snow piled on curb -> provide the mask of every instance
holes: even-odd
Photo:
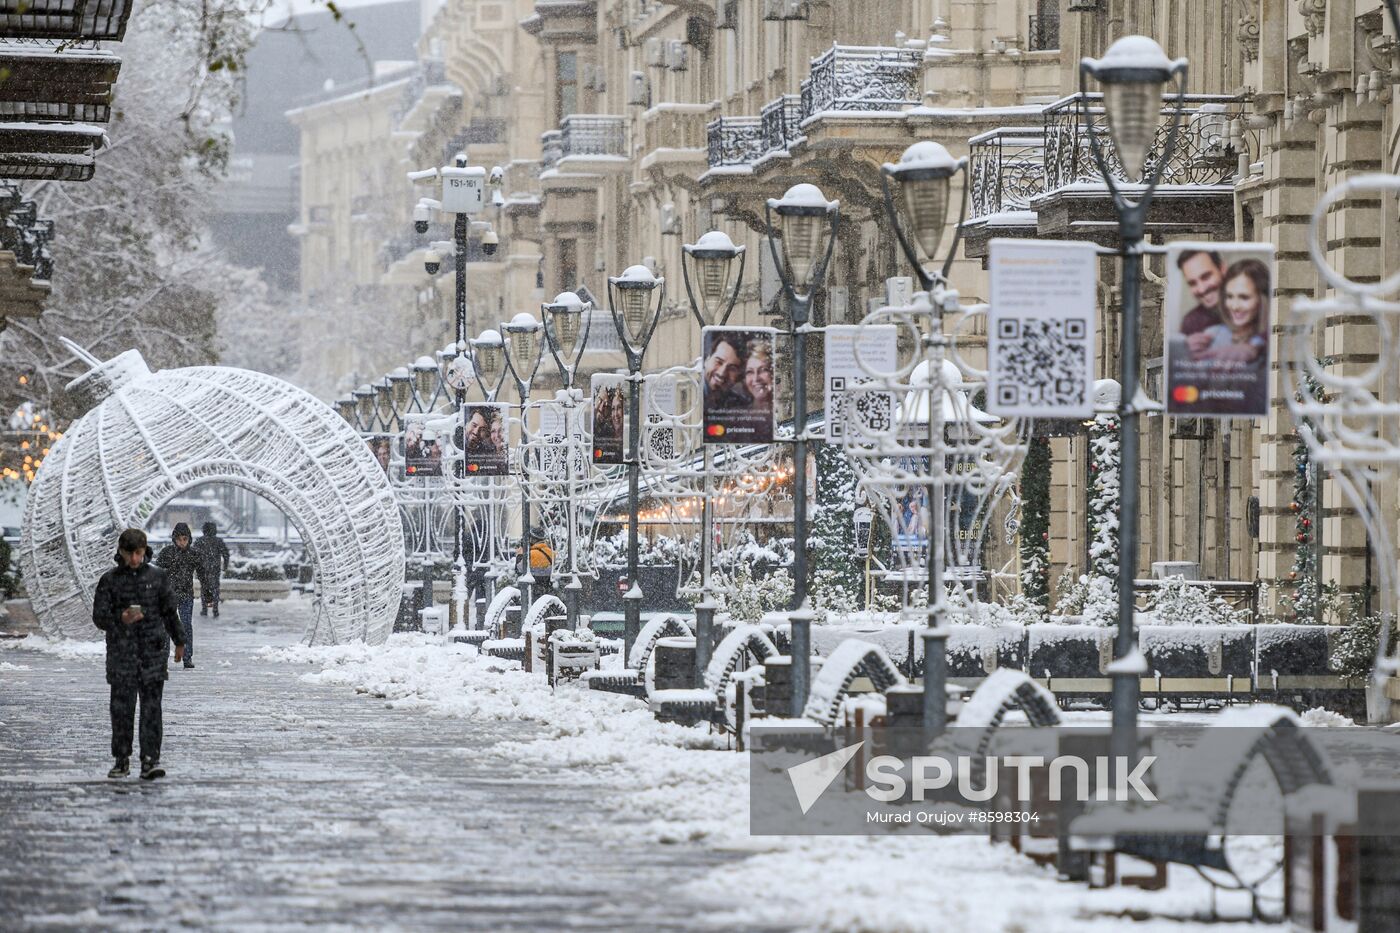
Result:
[[[552,692],[540,672],[525,674],[518,663],[482,656],[474,648],[416,634],[397,634],[383,646],[290,647],[262,649],[262,658],[316,668],[300,677],[304,682],[345,688],[430,714],[488,721],[529,721],[538,728],[533,739],[498,743],[494,750],[530,769],[568,771],[575,780],[601,784],[616,791],[617,813],[597,813],[581,831],[622,844],[629,840],[697,844],[747,857],[697,876],[680,893],[712,906],[696,925],[773,926],[826,931],[1061,931],[1134,929],[1135,933],[1174,933],[1207,928],[1193,919],[1210,908],[1205,883],[1189,869],[1173,867],[1169,890],[1154,892],[1123,888],[1096,890],[1056,881],[1054,872],[980,836],[754,837],[748,833],[748,755],[722,751],[726,740],[703,729],[658,723],[642,701],[567,684]]]
[[[32,634],[20,639],[5,642],[4,646],[10,649],[41,653],[67,660],[94,658],[106,658],[106,645],[104,640],[89,641],[63,638],[52,638],[39,634]]]

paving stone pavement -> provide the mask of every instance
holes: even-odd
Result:
[[[196,618],[197,669],[173,669],[165,693],[165,780],[108,780],[110,734],[101,655],[70,659],[0,648],[0,929],[238,929],[675,930],[693,928],[702,912],[673,893],[675,885],[726,859],[696,846],[637,845],[625,848],[571,830],[571,815],[615,812],[627,789],[601,787],[576,771],[523,773],[491,748],[499,741],[529,737],[527,724],[473,722],[387,708],[382,701],[300,681],[298,667],[258,659],[257,648],[296,642],[300,634],[278,604],[228,604],[221,620]]]

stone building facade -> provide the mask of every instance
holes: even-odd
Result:
[[[506,186],[495,216],[504,242],[493,262],[472,262],[468,280],[474,333],[565,289],[584,288],[605,306],[607,277],[642,262],[668,281],[663,318],[646,360],[648,369],[688,362],[700,352],[681,286],[681,245],[717,227],[748,248],[748,268],[734,322],[779,324],[776,274],[765,257],[763,203],[797,182],[813,182],[843,205],[832,271],[816,305],[819,322],[857,321],[883,296],[887,277],[907,274],[884,219],[878,169],[915,140],[934,139],[968,159],[968,216],[951,279],[967,300],[985,298],[987,243],[996,237],[1070,238],[1117,244],[1113,216],[1088,149],[1088,134],[1104,130],[1095,99],[1080,100],[1079,62],[1125,34],[1144,33],[1190,63],[1181,150],[1168,169],[1147,226],[1150,242],[1260,240],[1276,245],[1278,260],[1272,415],[1264,421],[1144,418],[1142,481],[1143,575],[1156,560],[1198,562],[1203,577],[1268,582],[1272,614],[1293,581],[1298,516],[1290,509],[1296,440],[1284,400],[1289,302],[1327,294],[1307,255],[1304,230],[1325,189],[1354,173],[1395,169],[1395,38],[1378,0],[831,0],[448,0],[427,20],[418,68],[439,67],[459,96],[414,105],[414,120],[388,128],[404,169],[435,164],[466,144],[473,163],[505,167]],[[1396,203],[1377,197],[1342,201],[1328,214],[1326,251],[1334,267],[1365,281],[1396,267]],[[1052,558],[1056,570],[1084,571],[1087,549],[1085,435],[1063,430],[1054,438]],[[1371,575],[1364,530],[1325,479],[1318,518],[1319,576],[1361,593]],[[1143,386],[1156,398],[1161,390],[1163,259],[1147,262],[1143,316]],[[1101,265],[1099,376],[1116,376],[1121,294],[1115,260]],[[1316,349],[1344,372],[1364,366],[1375,342],[1363,323],[1338,319]],[[428,280],[410,251],[382,274],[411,288]],[[437,278],[439,338],[449,338],[451,276]],[[407,190],[392,195],[400,229],[407,230],[412,198]],[[621,358],[602,347],[593,368],[619,366]],[[611,336],[611,322],[601,316],[593,333]],[[1395,491],[1382,491],[1394,516]]]

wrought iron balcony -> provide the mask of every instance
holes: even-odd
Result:
[[[10,38],[39,39],[120,41],[124,35],[128,19],[133,8],[133,0],[0,0],[0,34]]]
[[[562,132],[558,130],[550,130],[541,134],[541,165],[543,170],[553,168],[563,154],[562,141]]]
[[[0,178],[38,180],[84,181],[91,179],[95,168],[94,152],[105,143],[105,135],[99,126],[77,123],[0,122]]]
[[[766,154],[761,117],[742,116],[738,117],[720,117],[707,124],[707,158],[710,168],[751,165]]]
[[[1211,186],[1230,184],[1238,174],[1238,147],[1244,140],[1231,135],[1231,121],[1240,115],[1245,102],[1243,98],[1214,95],[1186,95],[1179,136],[1170,160],[1164,167],[1161,184]],[[1045,188],[1047,192],[1081,183],[1102,184],[1102,180],[1091,151],[1090,133],[1097,138],[1106,163],[1119,184],[1128,184],[1110,136],[1100,94],[1075,94],[1049,105],[1043,112],[1045,145],[1044,156]],[[1163,152],[1170,127],[1174,99],[1164,98],[1162,112],[1164,117],[1149,151],[1146,172],[1152,173]]]
[[[562,119],[560,142],[562,157],[626,157],[626,125],[624,117],[615,115],[573,114]]]
[[[970,139],[969,168],[971,189],[969,201],[968,219],[973,220],[1000,214],[1030,210],[1030,200],[1045,191],[1045,171],[1044,167],[1045,135],[1042,127],[998,128]]]
[[[898,111],[921,102],[920,84],[923,53],[919,50],[879,47],[834,46],[811,61],[810,74],[802,83],[802,119],[827,111]]]
[[[1030,15],[1028,22],[1027,47],[1028,51],[1058,50],[1060,46],[1060,19],[1058,13],[1047,13],[1038,15]]]
[[[763,143],[765,154],[788,151],[793,144],[803,137],[798,128],[802,118],[802,97],[798,94],[785,94],[765,105],[761,112],[761,120]]]

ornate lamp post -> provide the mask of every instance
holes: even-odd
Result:
[[[664,278],[658,278],[645,265],[632,265],[619,276],[608,278],[610,312],[624,348],[629,370],[629,450],[627,460],[628,477],[629,531],[627,566],[629,588],[624,597],[624,646],[629,652],[640,630],[640,604],[643,594],[638,582],[638,533],[640,446],[640,398],[641,372],[644,354],[660,319],[660,310],[665,298]],[[652,299],[654,291],[658,296],[654,306]]]
[[[791,345],[793,356],[794,426],[793,458],[794,610],[791,620],[793,669],[792,674],[793,715],[800,715],[806,703],[810,680],[810,609],[806,606],[808,587],[807,552],[807,458],[806,335],[811,332],[810,313],[812,294],[823,282],[835,243],[834,234],[839,215],[839,201],[828,201],[816,186],[804,183],[791,187],[781,199],[767,199],[765,213],[771,253],[789,300]],[[772,215],[778,214],[780,229],[775,230]],[[780,232],[782,244],[780,251],[776,241]]]
[[[520,460],[521,479],[520,486],[521,532],[520,536],[524,563],[517,583],[521,588],[524,610],[531,605],[533,581],[530,563],[530,540],[531,516],[528,485],[526,474],[528,466],[524,452],[528,434],[527,413],[532,382],[541,363],[543,350],[542,325],[529,312],[520,312],[508,323],[501,325],[508,339],[506,358],[507,368],[515,381],[519,403],[520,427]]]
[[[887,215],[906,257],[920,279],[928,309],[929,327],[923,338],[926,359],[928,468],[927,557],[928,618],[922,634],[925,663],[922,703],[922,727],[926,743],[940,736],[946,727],[946,641],[949,634],[944,624],[947,607],[944,582],[945,556],[944,506],[947,477],[946,463],[947,453],[946,422],[942,401],[946,391],[944,369],[948,340],[941,321],[944,308],[950,301],[956,308],[957,294],[945,286],[957,250],[958,236],[951,245],[940,271],[930,272],[927,267],[936,264],[947,221],[952,176],[965,169],[966,159],[954,159],[942,144],[926,140],[907,147],[898,164],[884,164],[881,179]],[[901,224],[889,178],[897,184],[911,229],[907,233]],[[964,184],[960,218],[966,212],[968,184]]]
[[[696,244],[683,244],[682,273],[691,311],[700,327],[727,323],[736,303],[742,282],[746,255],[745,247],[735,245],[725,232],[716,230],[702,235]],[[708,666],[713,645],[713,620],[717,607],[711,587],[713,503],[712,452],[708,445],[702,445],[703,466],[700,545],[701,599],[696,606],[696,662],[697,683],[703,683],[703,674]],[[740,261],[737,274],[732,273],[735,259]]]
[[[376,410],[375,393],[368,384],[364,384],[350,393],[355,401],[359,429],[363,432],[373,433]]]
[[[578,578],[576,556],[577,468],[583,464],[583,457],[575,458],[575,431],[577,399],[573,385],[575,376],[586,348],[591,322],[592,303],[584,302],[576,293],[567,291],[557,295],[553,301],[542,305],[547,343],[560,374],[564,400],[566,464],[570,500],[565,507],[568,578],[563,589],[569,629],[578,629],[578,596],[582,586]]]
[[[337,399],[335,405],[338,414],[348,423],[352,426],[358,428],[357,419],[357,401],[353,395],[348,395]]]
[[[1156,188],[1175,147],[1185,92],[1187,60],[1169,60],[1159,44],[1145,36],[1126,36],[1113,43],[1101,59],[1084,58],[1080,68],[1081,99],[1087,99],[1086,80],[1092,75],[1104,89],[1104,104],[1111,138],[1128,181],[1138,183],[1146,171],[1150,148],[1161,121],[1163,85],[1176,76],[1178,92],[1163,152],[1155,159],[1136,203],[1129,200],[1115,181],[1096,132],[1088,131],[1092,155],[1111,195],[1118,218],[1120,237],[1122,312],[1119,384],[1123,387],[1119,407],[1121,474],[1119,513],[1118,624],[1115,642],[1115,660],[1109,669],[1112,679],[1112,756],[1137,760],[1137,715],[1141,677],[1147,666],[1138,652],[1134,620],[1134,583],[1138,561],[1139,435],[1139,334],[1141,310],[1141,272],[1145,219]]]
[[[419,412],[430,412],[436,399],[441,381],[438,364],[431,357],[421,356],[412,365],[412,383],[414,400]]]

